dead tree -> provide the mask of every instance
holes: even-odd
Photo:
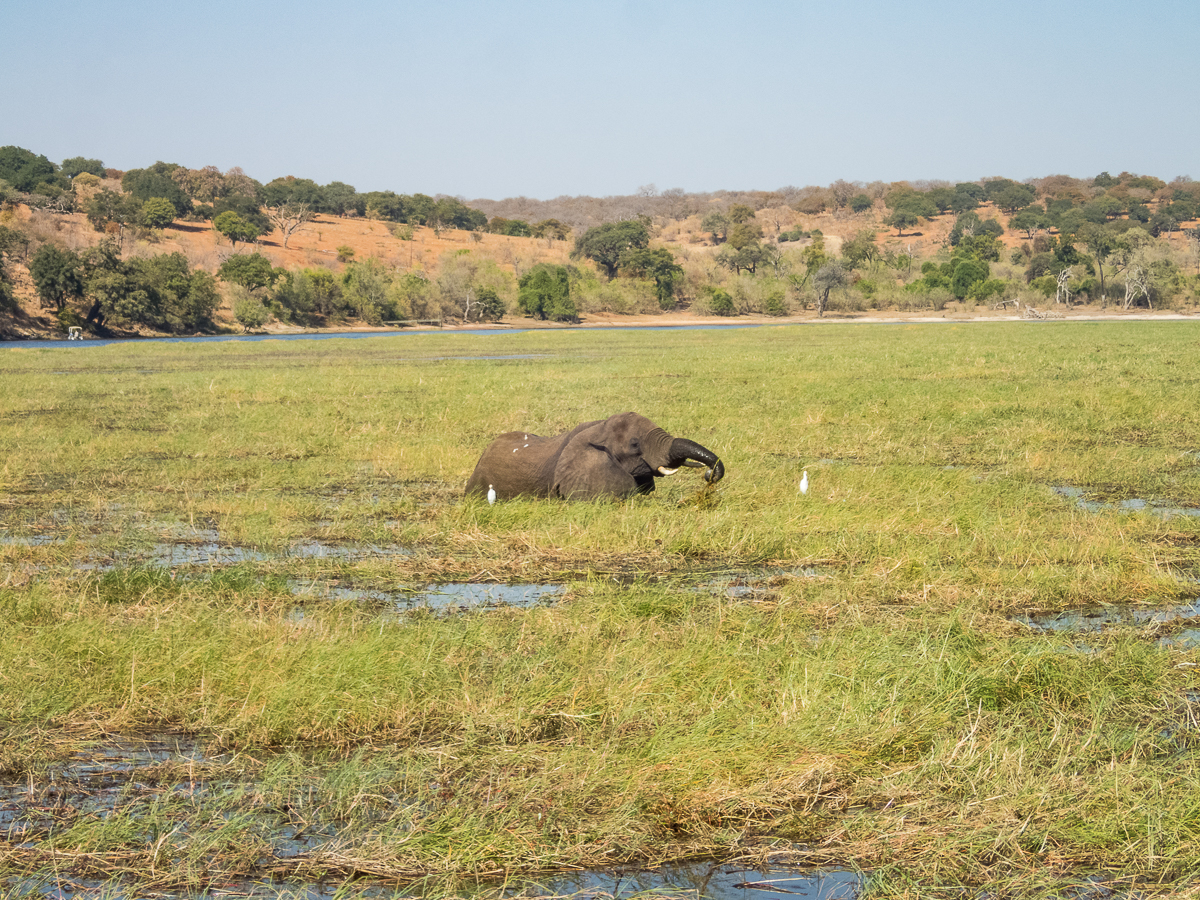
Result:
[[[312,219],[313,213],[310,206],[306,203],[288,201],[277,206],[266,208],[266,213],[270,221],[283,236],[283,247],[287,249],[290,236],[306,223]]]
[[[1147,270],[1139,264],[1131,264],[1126,271],[1124,309],[1130,309],[1140,296],[1145,296],[1149,308],[1153,309],[1149,289],[1149,282]]]
[[[1058,273],[1057,280],[1056,295],[1055,299],[1056,303],[1064,303],[1069,304],[1070,300],[1070,293],[1068,283],[1072,273],[1072,267],[1067,267]]]

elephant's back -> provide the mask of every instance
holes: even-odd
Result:
[[[545,471],[550,459],[557,458],[564,436],[546,437],[523,431],[501,433],[484,451],[464,490],[468,494],[486,494],[490,486],[494,488],[499,499],[510,499],[520,496],[546,496],[548,492],[548,478]]]

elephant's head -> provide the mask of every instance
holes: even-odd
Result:
[[[590,498],[610,494],[621,496],[654,491],[654,478],[674,474],[681,466],[708,467],[704,480],[714,484],[724,477],[724,467],[717,455],[694,441],[675,437],[640,414],[628,412],[580,427],[568,437],[555,466],[552,493],[568,498]]]

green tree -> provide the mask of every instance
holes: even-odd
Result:
[[[64,160],[61,164],[60,171],[63,176],[73,179],[77,175],[85,172],[101,178],[105,177],[106,172],[103,162],[98,159],[89,159],[79,156]]]
[[[973,256],[968,256],[955,261],[953,265],[953,270],[950,276],[950,289],[959,300],[964,299],[977,283],[986,281],[990,274],[990,268],[986,262]]]
[[[990,194],[990,198],[998,208],[1011,213],[1015,213],[1019,210],[1032,204],[1036,197],[1036,190],[1031,186],[1012,182],[1003,189]]]
[[[620,259],[619,268],[633,275],[653,279],[655,283],[657,298],[661,309],[668,310],[675,308],[675,293],[677,284],[682,281],[684,273],[682,267],[677,264],[673,255],[666,249],[637,248],[626,251]]]
[[[575,247],[571,254],[574,259],[582,256],[592,260],[602,267],[610,280],[616,276],[622,254],[631,249],[645,248],[650,240],[646,226],[638,220],[626,220],[592,227],[577,238]]]
[[[843,259],[852,268],[856,268],[879,258],[878,247],[876,243],[876,231],[871,228],[860,229],[851,239],[844,242],[841,251]]]
[[[28,247],[28,238],[19,230],[0,225],[0,309],[11,311],[16,309],[18,305],[13,289],[12,277],[8,269],[8,261],[19,249],[23,251]]]
[[[493,218],[487,223],[486,230],[491,233],[517,237],[532,237],[533,231],[528,222],[518,219],[509,219],[497,216]]]
[[[243,219],[239,214],[230,210],[222,213],[214,218],[213,223],[214,229],[227,238],[234,248],[238,242],[249,242],[255,240],[260,233],[257,227]]]
[[[949,187],[937,187],[928,191],[929,198],[934,204],[940,213],[944,213],[952,209],[954,201],[956,195],[954,189]]]
[[[714,244],[719,244],[724,242],[728,233],[730,222],[726,215],[718,211],[713,211],[703,218],[700,226],[701,230],[709,232]]]
[[[29,272],[43,306],[62,310],[70,300],[82,298],[84,285],[80,259],[73,251],[61,249],[51,244],[44,244],[34,255],[29,264]]]
[[[749,245],[758,242],[762,237],[762,231],[757,222],[752,219],[732,224],[728,231],[726,242],[729,246],[737,250],[743,249]]]
[[[112,313],[116,321],[144,324],[156,329],[178,334],[212,330],[212,314],[221,302],[214,277],[200,270],[191,270],[183,253],[170,253],[147,258],[134,258],[123,264],[131,290],[126,296],[118,299]]]
[[[256,196],[235,192],[231,192],[221,197],[213,204],[212,211],[213,221],[225,212],[235,212],[245,222],[255,227],[258,234],[268,234],[272,229],[272,224],[269,219],[262,211],[261,204]]]
[[[488,221],[486,215],[481,211],[472,208],[453,197],[444,197],[437,200],[429,214],[429,224],[437,230],[444,228],[453,228],[461,230],[472,231],[480,230],[486,227]]]
[[[897,229],[897,236],[903,236],[903,228],[910,228],[916,225],[919,220],[918,216],[913,212],[907,208],[899,208],[894,210],[884,219],[884,223],[889,226]]]
[[[864,193],[860,193],[850,198],[849,203],[852,212],[857,213],[862,213],[872,208],[874,204],[870,197]]]
[[[1102,225],[1089,224],[1081,227],[1078,237],[1085,245],[1097,264],[1100,281],[1101,303],[1107,305],[1107,291],[1104,272],[1104,263],[1118,250],[1117,236],[1113,231]]]
[[[176,217],[176,208],[167,198],[153,197],[142,204],[139,217],[141,224],[149,228],[163,228],[172,223]]]
[[[900,187],[888,193],[885,198],[885,205],[894,211],[905,211],[917,217],[930,218],[937,214],[937,207],[927,193],[917,191],[909,187]]]
[[[704,295],[708,307],[712,314],[720,316],[733,316],[737,312],[732,296],[726,291],[714,285],[706,284],[701,289]]]
[[[570,237],[571,232],[571,228],[557,219],[551,218],[536,222],[532,227],[532,233],[534,237],[543,237],[561,240],[565,240]]]
[[[738,248],[728,244],[719,251],[714,258],[718,264],[739,274],[744,271],[754,274],[759,266],[767,257],[767,251],[759,241],[753,241]]]
[[[265,207],[278,207],[287,204],[301,204],[310,209],[324,209],[327,205],[327,199],[324,190],[310,179],[285,176],[273,180],[264,185],[260,192],[260,199]]]
[[[325,207],[319,211],[339,216],[343,216],[352,211],[360,215],[365,211],[365,204],[353,186],[335,180],[321,189],[325,199]]]
[[[968,211],[958,216],[948,237],[950,245],[955,247],[966,238],[981,235],[990,235],[997,237],[1003,235],[1004,229],[996,219],[980,220],[979,216],[973,211]]]
[[[166,198],[175,208],[177,217],[185,216],[192,211],[193,205],[189,196],[171,176],[181,166],[157,161],[153,166],[143,169],[135,169],[127,171],[122,178],[122,189],[143,203],[154,197]]]
[[[265,256],[259,253],[251,254],[235,254],[228,257],[221,265],[218,271],[218,276],[221,280],[241,286],[252,292],[259,291],[271,287],[282,274],[282,270],[276,270]]]
[[[539,263],[522,276],[519,282],[518,306],[525,315],[536,318],[556,321],[573,322],[577,320],[577,310],[570,296],[570,277],[566,267],[543,263]]]
[[[377,258],[371,257],[360,261],[348,261],[342,277],[342,296],[347,306],[361,319],[369,324],[376,325],[399,317],[390,289],[393,281],[393,273]]]
[[[1050,224],[1046,211],[1039,204],[1033,204],[1019,211],[1009,219],[1009,228],[1025,232],[1028,239],[1032,240],[1037,232],[1048,228]]]
[[[87,204],[86,217],[96,231],[116,234],[119,243],[122,237],[124,228],[137,222],[143,205],[132,196],[105,189],[96,194]]]
[[[817,307],[819,317],[823,317],[824,312],[827,307],[830,293],[834,288],[844,286],[848,281],[848,274],[837,261],[825,263],[813,276],[813,285],[817,293]]]
[[[504,315],[507,310],[506,304],[495,289],[484,285],[476,291],[476,301],[474,309],[474,313],[478,321],[499,321]]]
[[[1130,220],[1143,223],[1148,223],[1151,218],[1151,213],[1148,207],[1144,203],[1133,201],[1128,204],[1128,216]]]
[[[20,147],[9,145],[0,148],[0,178],[12,185],[17,190],[28,193],[32,192],[41,184],[53,183],[56,179],[57,167],[43,155],[38,155]]]
[[[951,202],[950,209],[956,215],[976,209],[980,204],[974,193],[963,190],[964,185],[958,185],[955,189],[954,195]],[[970,185],[970,187],[977,188],[982,192],[982,188],[976,185]]]
[[[753,208],[744,204],[732,204],[727,213],[727,217],[730,223],[737,224],[750,222],[755,219],[755,212]]]
[[[280,316],[293,321],[305,320],[314,314],[329,317],[337,316],[344,309],[340,283],[331,271],[322,268],[293,271],[275,270],[277,277],[271,301]]]
[[[239,295],[235,296],[233,305],[235,319],[242,325],[245,332],[260,329],[270,320],[271,314],[258,297],[243,289]]]

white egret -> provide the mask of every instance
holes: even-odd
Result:
[[[489,484],[487,495],[489,505],[493,505],[497,499],[497,495],[493,485]]]
[[[804,470],[800,484],[799,489],[802,494],[807,494],[808,488],[808,475],[807,470]]]

